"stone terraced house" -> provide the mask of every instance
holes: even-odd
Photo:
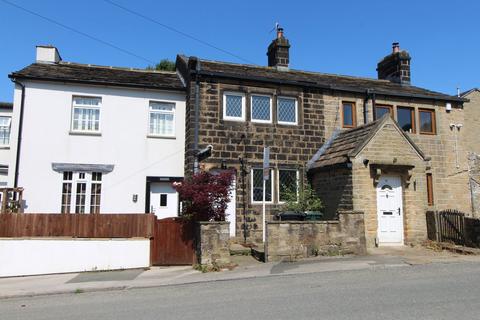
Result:
[[[268,49],[268,66],[260,66],[211,61],[179,55],[176,62],[177,70],[187,88],[186,111],[186,174],[196,170],[219,170],[234,168],[237,174],[230,209],[231,235],[240,239],[247,238],[253,241],[262,241],[262,167],[264,146],[270,146],[270,178],[266,185],[267,219],[271,220],[285,199],[285,187],[299,189],[308,178],[324,202],[326,217],[334,217],[339,210],[352,210],[364,212],[367,246],[412,243],[426,239],[425,211],[452,208],[471,213],[471,194],[469,185],[466,134],[461,128],[465,119],[464,98],[431,91],[410,84],[410,55],[394,43],[392,52],[377,64],[378,79],[372,79],[293,70],[289,68],[289,42],[280,28]],[[210,147],[211,156],[205,159],[198,159],[197,153]]]

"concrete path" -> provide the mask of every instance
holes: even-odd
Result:
[[[104,272],[93,272],[24,277],[6,278],[0,278],[0,298],[67,293],[143,288],[203,282],[276,276],[314,273],[345,270],[384,269],[431,263],[448,263],[466,261],[480,262],[480,256],[464,256],[443,252],[437,252],[423,248],[415,248],[404,247],[400,248],[386,248],[371,250],[367,256],[322,257],[314,258],[293,263],[261,263],[248,256],[235,256],[233,261],[239,265],[235,270],[218,272],[204,273],[194,270],[191,266],[169,267],[153,267],[147,271],[142,269]]]

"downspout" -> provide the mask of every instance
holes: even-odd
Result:
[[[200,92],[199,73],[201,69],[200,62],[197,58],[196,62],[195,73],[195,104],[194,109],[195,107],[194,113],[195,111],[194,140],[194,166],[193,170],[194,174],[198,173],[199,167],[199,163],[197,155],[198,154],[199,136],[199,104]]]
[[[19,123],[18,134],[17,143],[16,158],[15,163],[14,184],[14,188],[18,187],[19,166],[20,160],[21,142],[22,138],[23,120],[24,111],[25,91],[25,85],[15,79],[12,79],[12,83],[13,82],[18,85],[22,88],[21,101],[20,108]]]
[[[368,122],[368,112],[369,114],[368,107],[368,100],[371,99],[372,101],[372,111],[374,115],[375,107],[375,102],[376,96],[372,89],[367,89],[366,91],[366,95],[364,101],[363,110],[364,124],[367,124]]]

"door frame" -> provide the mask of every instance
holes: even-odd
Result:
[[[376,201],[376,213],[375,211],[377,222],[377,229],[376,236],[377,242],[376,240],[378,246],[403,246],[405,239],[405,225],[404,221],[405,217],[404,204],[404,189],[402,181],[402,174],[383,174],[379,177],[379,181],[375,187]],[[395,178],[399,180],[400,195],[399,204],[401,212],[400,227],[401,227],[400,238],[400,242],[381,242],[380,237],[380,215],[379,217],[380,210],[378,200],[378,192],[380,184],[381,179],[386,177]]]
[[[182,182],[184,179],[184,177],[176,177],[156,176],[148,176],[146,177],[145,198],[145,213],[150,213],[150,199],[151,183],[166,182],[172,182],[170,183],[177,182]]]

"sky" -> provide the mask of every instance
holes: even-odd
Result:
[[[462,92],[480,85],[480,17],[480,1],[432,1],[428,0],[376,1],[371,0],[355,1],[295,1],[269,0],[215,1],[93,0],[72,1],[58,0],[0,0],[0,101],[13,101],[13,86],[7,75],[35,62],[35,45],[46,44],[57,46],[64,61],[102,65],[141,68],[165,58],[174,60],[177,54],[195,55],[204,59],[263,65],[267,64],[266,49],[276,34],[272,31],[277,21],[284,29],[285,35],[290,41],[290,68],[295,69],[346,75],[376,78],[376,63],[391,52],[391,42],[400,42],[401,48],[410,52],[412,67],[412,85],[455,95],[458,86]],[[157,22],[152,22],[124,10],[113,4],[120,5]],[[7,1],[34,13],[30,13],[11,5]],[[50,20],[41,19],[38,14]],[[70,29],[59,26],[57,22]]]

